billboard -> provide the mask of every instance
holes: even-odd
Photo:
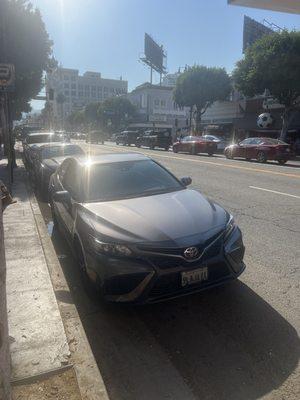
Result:
[[[275,32],[270,28],[254,20],[247,16],[244,16],[243,38],[243,53],[249,46],[253,45],[255,41],[259,39],[263,36],[267,34],[274,34]]]
[[[164,59],[165,55],[164,54],[163,47],[158,45],[150,36],[149,34],[145,33],[144,46],[144,51],[145,57],[144,61],[159,73],[163,73],[165,69],[163,63],[164,65]]]

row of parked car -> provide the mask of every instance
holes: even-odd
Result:
[[[77,144],[65,143],[59,135],[45,132],[29,134],[23,142],[24,159],[28,172],[38,189],[50,204],[54,224],[70,246],[74,255],[74,268],[79,268],[86,290],[94,295],[101,295],[108,301],[142,303],[155,302],[204,290],[237,279],[245,268],[243,258],[245,250],[241,232],[231,215],[224,209],[195,190],[188,188],[192,181],[190,177],[177,178],[157,162],[143,154],[125,152],[88,157]]]
[[[139,148],[143,146],[151,149],[162,148],[168,151],[171,145],[174,153],[184,152],[182,153],[197,154],[204,153],[211,156],[218,152],[224,153],[226,157],[230,159],[239,158],[243,158],[249,161],[254,159],[263,164],[269,160],[276,160],[280,165],[284,164],[294,156],[290,145],[278,139],[260,137],[248,138],[236,144],[228,145],[224,139],[214,135],[190,136],[180,137],[173,143],[171,131],[167,130],[159,131],[149,130],[141,134],[135,131],[126,131],[122,132],[115,137],[116,144],[129,146],[134,145]]]

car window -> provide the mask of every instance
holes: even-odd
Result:
[[[72,160],[68,164],[62,179],[62,184],[65,190],[67,190],[75,200],[79,198],[80,190],[80,181],[81,175],[76,163]]]
[[[48,135],[43,134],[41,135],[32,135],[34,136],[29,135],[26,139],[26,143],[29,144],[36,143],[40,143],[57,142],[61,142],[62,140],[62,138],[57,135],[50,134]]]
[[[168,171],[152,160],[134,161],[94,165],[86,170],[86,176],[83,177],[83,181],[86,182],[86,201],[100,201],[121,199],[135,197],[139,197],[184,189],[178,180],[171,175]]]
[[[246,139],[239,143],[242,145],[245,145],[250,144],[251,138],[248,138]]]
[[[64,146],[53,146],[45,148],[42,151],[41,158],[44,159],[62,156],[75,155],[83,155],[85,154],[81,147],[77,145],[68,145]]]

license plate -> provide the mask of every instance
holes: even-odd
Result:
[[[182,272],[181,275],[181,281],[182,287],[194,284],[195,283],[199,283],[208,279],[208,269],[207,267],[203,267],[192,271]]]

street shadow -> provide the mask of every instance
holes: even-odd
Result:
[[[180,373],[193,389],[197,398],[204,399],[209,398],[223,400],[257,399],[281,386],[297,366],[300,353],[300,342],[296,330],[275,310],[265,301],[240,280],[229,285],[196,295],[138,309],[137,313],[167,353]]]
[[[86,294],[81,281],[78,269],[70,251],[56,228],[52,232],[52,239],[90,344],[111,400],[124,400],[141,399],[146,400],[174,398],[170,394],[170,385],[180,392],[181,384],[176,379],[171,382],[160,380],[159,375],[165,373],[170,368],[169,364],[160,365],[161,360],[167,359],[191,390],[195,399],[242,400],[240,399],[255,400],[280,387],[296,368],[300,353],[299,339],[296,330],[271,306],[241,281],[236,281],[225,286],[197,294],[153,305],[139,306],[108,304],[100,300],[96,301]],[[160,384],[159,396],[153,394],[153,386]],[[165,372],[159,368],[166,368]]]

